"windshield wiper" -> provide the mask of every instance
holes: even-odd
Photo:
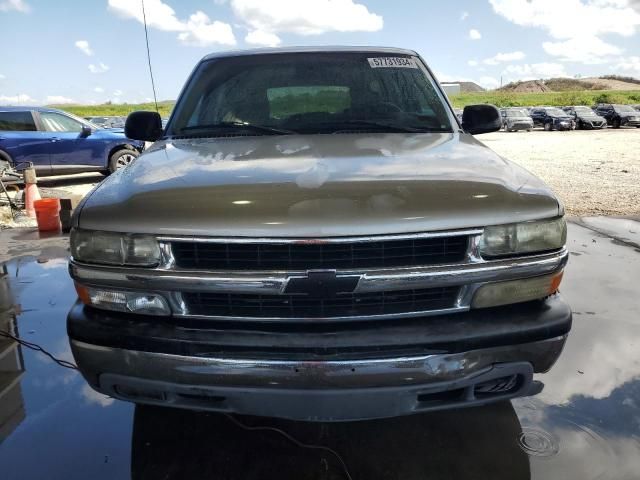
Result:
[[[320,126],[335,127],[337,129],[331,133],[338,133],[345,130],[351,129],[354,127],[371,127],[376,129],[380,129],[391,132],[414,133],[422,133],[430,131],[430,129],[418,127],[414,127],[397,124],[364,120],[345,120],[325,125]]]
[[[195,131],[197,130],[212,131],[219,129],[242,129],[251,130],[257,132],[282,135],[294,134],[298,133],[295,131],[262,125],[253,124],[241,122],[220,122],[220,123],[189,126],[180,129],[180,132]]]

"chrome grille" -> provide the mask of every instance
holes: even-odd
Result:
[[[456,307],[460,286],[411,290],[388,291],[365,293],[340,293],[331,297],[316,297],[305,295],[269,295],[199,292],[182,293],[182,297],[189,314],[215,317],[272,318],[284,319],[291,318],[321,318],[390,315],[409,312],[423,312]]]
[[[346,241],[324,243],[315,241],[284,241],[280,243],[273,241],[266,243],[206,242],[171,240],[171,249],[177,267],[187,269],[240,270],[290,270],[374,268],[420,266],[459,262],[465,260],[469,239],[468,235],[396,238],[377,240],[372,236],[370,241]]]

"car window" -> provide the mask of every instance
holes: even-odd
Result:
[[[0,131],[36,131],[37,129],[32,115],[30,111],[15,111],[11,112],[0,112]]]
[[[83,124],[76,120],[65,115],[55,112],[40,112],[40,118],[45,130],[51,132],[81,132]]]
[[[200,126],[217,125],[230,122],[252,124],[309,133],[322,133],[344,129],[344,122],[376,122],[432,131],[453,131],[443,100],[437,92],[434,82],[416,56],[384,57],[400,61],[375,64],[380,54],[348,53],[313,53],[245,56],[215,59],[201,65],[186,89],[169,128],[169,134],[181,135]]]

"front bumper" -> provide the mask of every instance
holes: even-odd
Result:
[[[534,126],[532,122],[520,122],[508,123],[507,121],[507,126],[509,130],[529,130],[534,128]]]
[[[313,328],[244,325],[240,328],[212,323],[204,327],[177,327],[166,321],[98,311],[77,304],[69,314],[68,329],[73,353],[80,370],[92,387],[110,396],[138,403],[306,420],[336,421],[388,417],[445,408],[483,404],[536,393],[533,373],[548,371],[560,354],[571,324],[571,311],[558,294],[543,301],[456,314],[360,325],[319,324]]]

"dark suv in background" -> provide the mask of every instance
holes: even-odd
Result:
[[[607,120],[603,117],[595,113],[590,107],[584,106],[568,106],[563,108],[563,110],[574,119],[577,129],[584,129],[605,128],[607,125]]]
[[[0,162],[7,162],[19,169],[24,168],[28,163],[32,163],[39,176],[95,171],[109,173],[127,165],[137,157],[144,149],[144,142],[127,138],[122,130],[103,129],[81,118],[60,110],[37,107],[0,107]]]
[[[562,110],[556,107],[535,107],[530,110],[531,119],[532,118],[535,127],[543,127],[545,131],[558,130],[570,130],[575,127],[575,123],[572,117]]]
[[[619,128],[622,126],[635,126],[636,128],[640,128],[640,113],[631,106],[629,105],[607,104],[598,104],[595,108],[595,112],[606,119],[608,124],[615,128]]]

